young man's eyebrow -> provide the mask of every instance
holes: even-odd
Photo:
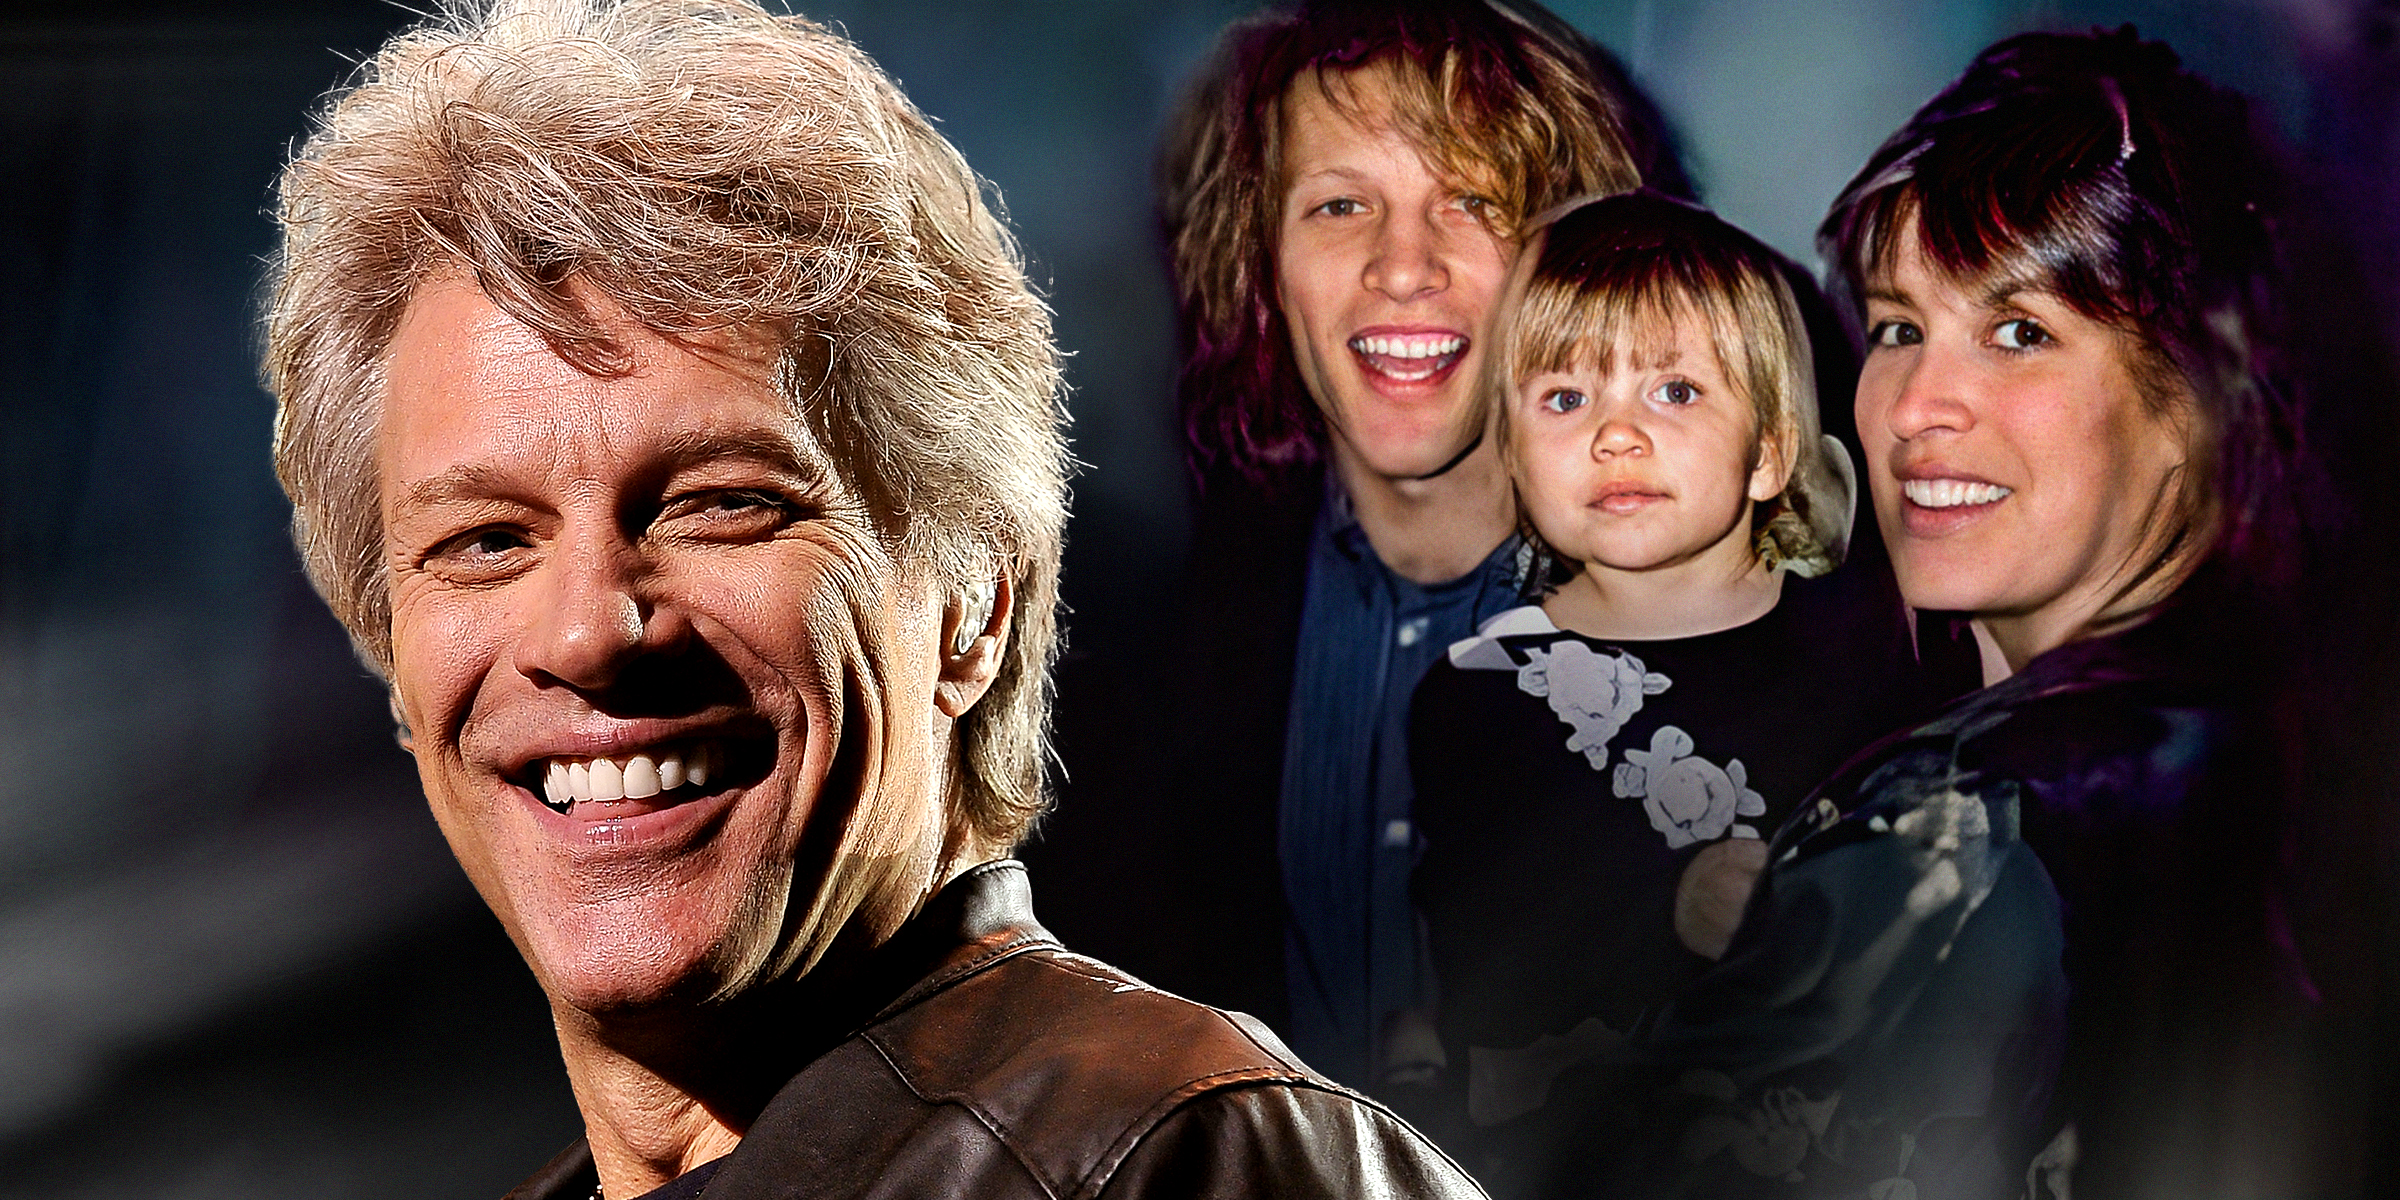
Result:
[[[1316,167],[1306,171],[1288,173],[1290,182],[1286,187],[1296,187],[1302,184],[1330,178],[1348,182],[1356,182],[1367,178],[1365,170],[1347,165],[1337,164]]]

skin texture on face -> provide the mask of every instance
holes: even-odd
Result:
[[[1284,178],[1276,247],[1277,303],[1291,334],[1298,370],[1333,431],[1333,453],[1384,479],[1409,481],[1440,470],[1476,439],[1484,425],[1472,389],[1481,342],[1515,247],[1484,224],[1482,199],[1436,177],[1419,150],[1392,122],[1388,67],[1373,65],[1331,80],[1345,103],[1338,109],[1312,72],[1298,77],[1284,101],[1282,156]]]
[[[616,336],[637,364],[625,377],[593,377],[568,364],[464,279],[440,276],[419,288],[390,347],[378,459],[393,609],[393,685],[434,814],[465,869],[526,957],[555,1006],[599,1014],[724,998],[792,967],[807,912],[834,860],[828,849],[857,811],[893,829],[880,848],[902,865],[891,905],[913,906],[937,868],[952,719],[987,678],[943,679],[944,590],[894,557],[776,388],[771,345],[728,334],[672,342],[616,315]],[[669,758],[681,758],[685,783],[636,800],[605,797],[649,789]],[[552,789],[571,768],[591,798],[556,807]]]
[[[2146,407],[2130,368],[2127,336],[2077,312],[2053,295],[2007,282],[1966,284],[1932,269],[1918,247],[1913,222],[1899,232],[1892,270],[1866,288],[1869,345],[1855,404],[1873,495],[1903,593],[1913,607],[1970,613],[1985,644],[1988,683],[2088,628],[2161,597],[2181,574],[2172,570],[2140,596],[2114,599],[2145,551],[2145,523],[2164,521],[2175,474],[2188,458],[2184,432],[2173,418]]]
[[[1617,597],[1636,594],[1692,613],[1712,607],[1710,597],[1767,575],[1756,553],[1750,521],[1752,503],[1779,495],[1789,476],[1774,439],[1759,440],[1752,403],[1727,380],[1701,316],[1686,307],[1670,322],[1650,324],[1617,350],[1614,370],[1603,373],[1588,364],[1524,379],[1510,400],[1510,464],[1526,514],[1548,545],[1585,566],[1552,600],[1565,613],[1625,606]]]

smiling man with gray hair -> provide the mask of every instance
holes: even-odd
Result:
[[[1023,869],[1006,858],[1040,810],[1066,467],[1050,321],[971,171],[863,54],[818,26],[731,0],[503,3],[450,13],[391,41],[328,106],[284,177],[266,369],[279,403],[275,450],[309,575],[385,679],[438,824],[546,992],[587,1136],[514,1194],[523,1197],[942,1195],[1474,1194],[1473,1185],[1392,1115],[1310,1073],[1255,1022],[1173,998],[1057,946],[1032,918]]]

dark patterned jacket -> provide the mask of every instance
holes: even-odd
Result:
[[[1649,1043],[1663,1065],[1650,1116],[1650,1173],[1625,1192],[1718,1196],[2035,1197],[2160,1195],[2275,1194],[2296,1168],[2286,1127],[2300,1109],[2313,990],[2281,922],[2278,775],[2260,720],[2261,673],[2190,604],[2122,634],[2067,645],[1852,760],[1785,826],[1729,954],[1671,1008]]]

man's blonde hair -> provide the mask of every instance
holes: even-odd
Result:
[[[1185,356],[1180,388],[1188,450],[1197,469],[1228,467],[1259,483],[1321,461],[1326,436],[1318,409],[1298,376],[1285,321],[1275,302],[1276,229],[1285,180],[1281,141],[1287,97],[1305,75],[1343,115],[1366,117],[1353,78],[1366,67],[1382,70],[1391,120],[1445,182],[1486,200],[1481,210],[1496,234],[1513,238],[1522,220],[1574,196],[1622,191],[1642,184],[1644,162],[1663,157],[1663,149],[1636,141],[1611,59],[1564,23],[1529,2],[1503,5],[1480,0],[1299,0],[1230,27],[1180,108],[1159,165],[1161,217],[1169,247]]]
[[[307,572],[371,665],[388,676],[393,657],[376,451],[386,348],[415,289],[436,272],[468,271],[492,301],[585,371],[610,375],[630,366],[581,292],[588,288],[663,335],[754,327],[780,339],[785,392],[805,425],[870,511],[890,552],[973,596],[1006,571],[1016,596],[1010,640],[992,688],[962,720],[953,830],[1002,847],[1019,841],[1041,809],[1065,494],[1060,373],[1046,306],[1029,290],[1017,250],[982,194],[982,182],[862,51],[815,24],[733,0],[495,0],[452,8],[389,42],[329,104],[279,183],[282,249],[274,264],[265,370],[279,405],[274,450]]]

